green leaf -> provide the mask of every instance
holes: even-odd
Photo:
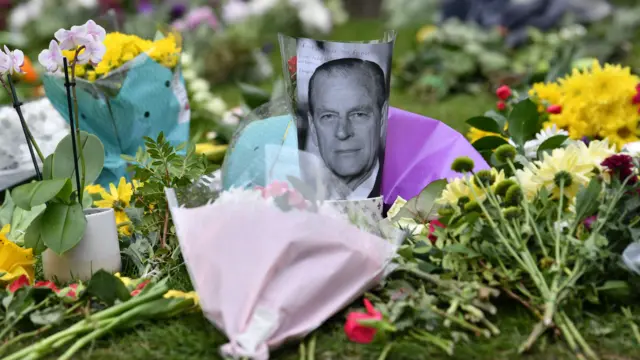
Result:
[[[498,125],[500,129],[504,129],[506,124],[507,124],[507,118],[502,114],[494,110],[490,110],[485,113],[484,116],[493,119]]]
[[[447,246],[443,249],[444,252],[453,253],[464,254],[469,256],[470,257],[477,257],[481,255],[478,253],[461,244],[455,244]]]
[[[448,184],[447,180],[441,179],[433,182],[426,186],[420,193],[417,198],[416,207],[418,213],[423,219],[427,219],[434,208],[435,202],[440,196],[442,192]]]
[[[46,246],[43,239],[42,232],[48,230],[45,228],[43,228],[42,223],[43,214],[39,214],[31,223],[27,229],[25,233],[24,240],[24,247],[33,249],[34,255],[38,255],[46,250]]]
[[[32,323],[38,325],[53,325],[61,323],[64,318],[65,313],[66,309],[60,305],[54,307],[46,308],[34,311],[29,317]]]
[[[85,160],[85,184],[92,184],[98,177],[103,169],[105,156],[104,147],[102,143],[97,136],[81,131],[81,139],[82,149]],[[60,141],[55,150],[52,163],[52,177],[55,179],[75,179],[75,169],[71,133]],[[72,185],[74,190],[76,190],[77,184],[73,180]]]
[[[532,100],[526,99],[516,104],[509,116],[508,123],[508,131],[515,143],[521,146],[528,140],[532,138],[539,131],[539,123],[538,125],[539,116],[536,104]]]
[[[600,203],[600,195],[602,190],[602,186],[600,182],[594,176],[591,180],[586,188],[582,188],[578,193],[576,197],[576,203],[575,207],[576,211],[576,221],[580,222],[597,211]]]
[[[42,173],[43,177],[43,180],[48,180],[53,179],[53,160],[54,154],[50,154],[50,155],[46,157],[43,163]]]
[[[13,200],[17,206],[25,210],[31,210],[32,207],[39,205],[44,204],[54,198],[66,186],[67,179],[56,179],[54,180],[46,180],[38,181],[23,185],[18,187],[13,190],[12,195]]]
[[[0,227],[4,225],[9,224],[12,222],[13,213],[16,208],[15,204],[12,199],[9,190],[5,190],[5,198],[4,202],[0,207]]]
[[[114,304],[116,300],[127,301],[131,296],[129,291],[122,281],[112,274],[104,270],[100,270],[93,274],[87,288],[88,293],[96,297],[110,306]]]
[[[73,192],[73,187],[71,179],[67,179],[66,183],[60,191],[56,196],[56,198],[62,202],[67,203],[71,202],[71,196]]]
[[[43,214],[41,226],[47,230],[42,232],[44,244],[51,250],[60,255],[76,246],[81,240],[85,232],[87,222],[81,205],[77,203],[70,205],[57,203],[53,203],[48,205]]]
[[[500,146],[508,143],[506,139],[496,136],[487,136],[479,139],[472,144],[475,149],[479,151],[493,150]]]
[[[270,100],[270,93],[258,87],[249,84],[243,83],[237,83],[238,86],[241,92],[244,101],[252,110],[266,103]]]
[[[480,130],[493,133],[500,134],[502,130],[497,122],[493,119],[489,117],[482,116],[478,116],[469,119],[465,122],[469,125]]]
[[[538,159],[542,159],[542,154],[546,151],[561,147],[563,143],[567,140],[568,136],[564,135],[556,135],[549,138],[542,143],[538,148],[537,153]]]
[[[42,204],[42,205],[37,206],[28,211],[20,208],[15,209],[11,223],[11,229],[9,237],[11,240],[19,244],[24,242],[25,233],[27,229],[36,218],[46,209],[46,205]]]

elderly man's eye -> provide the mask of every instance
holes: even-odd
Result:
[[[360,111],[352,113],[352,117],[357,119],[361,119],[367,117],[368,117],[368,113]]]
[[[320,116],[320,120],[325,121],[330,121],[334,119],[336,117],[335,114],[323,114]]]

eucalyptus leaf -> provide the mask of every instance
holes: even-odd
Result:
[[[555,135],[545,140],[538,148],[537,153],[538,159],[542,159],[542,154],[546,151],[553,150],[553,149],[561,147],[568,138],[568,136],[564,135]]]
[[[81,131],[81,145],[85,160],[85,184],[92,184],[98,177],[103,169],[105,156],[104,147],[102,143],[97,136]],[[52,177],[55,179],[75,179],[75,168],[71,134],[69,134],[59,142],[54,153],[52,164]],[[77,190],[77,186],[76,181],[72,181],[73,190]]]
[[[46,231],[42,232],[43,241],[46,246],[57,254],[61,255],[76,246],[81,240],[84,235],[87,223],[81,204],[75,203],[71,205],[57,203],[53,203],[48,205],[42,216],[42,228],[46,227]]]
[[[493,118],[482,116],[476,116],[478,117],[473,117],[467,120],[466,123],[471,126],[477,129],[488,132],[498,134],[502,133],[502,129],[499,125]]]
[[[25,210],[31,210],[32,207],[43,204],[51,200],[64,189],[67,179],[55,179],[53,180],[43,180],[25,184],[16,188],[12,192],[12,196],[13,200],[17,206]]]
[[[539,116],[537,106],[534,102],[529,99],[526,99],[516,104],[510,114],[508,120],[508,126],[509,134],[516,144],[522,147],[526,141],[532,138],[539,131]]]
[[[444,179],[440,179],[442,180],[437,180],[431,183],[424,188],[418,196],[416,206],[418,213],[423,219],[428,219],[433,209],[434,209],[436,200],[438,199],[447,185],[447,181]]]

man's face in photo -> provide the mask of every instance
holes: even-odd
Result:
[[[339,72],[318,74],[313,83],[313,107],[310,114],[310,125],[312,138],[317,145],[326,165],[337,175],[341,177],[352,177],[365,174],[373,168],[378,158],[378,152],[381,139],[382,109],[378,101],[375,84],[371,76],[367,76],[365,71],[354,71],[348,74],[344,74]]]

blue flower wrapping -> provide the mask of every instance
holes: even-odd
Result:
[[[117,183],[120,177],[131,178],[126,170],[128,165],[121,155],[134,156],[139,148],[144,148],[144,137],[156,138],[161,131],[170,143],[175,146],[188,141],[189,131],[190,110],[184,82],[179,66],[172,70],[156,62],[145,54],[141,54],[106,77],[91,83],[77,78],[77,95],[80,129],[96,135],[103,142],[105,150],[105,166],[96,183],[108,187],[108,183]],[[43,80],[46,94],[55,109],[69,122],[67,98],[63,75],[46,75]]]

